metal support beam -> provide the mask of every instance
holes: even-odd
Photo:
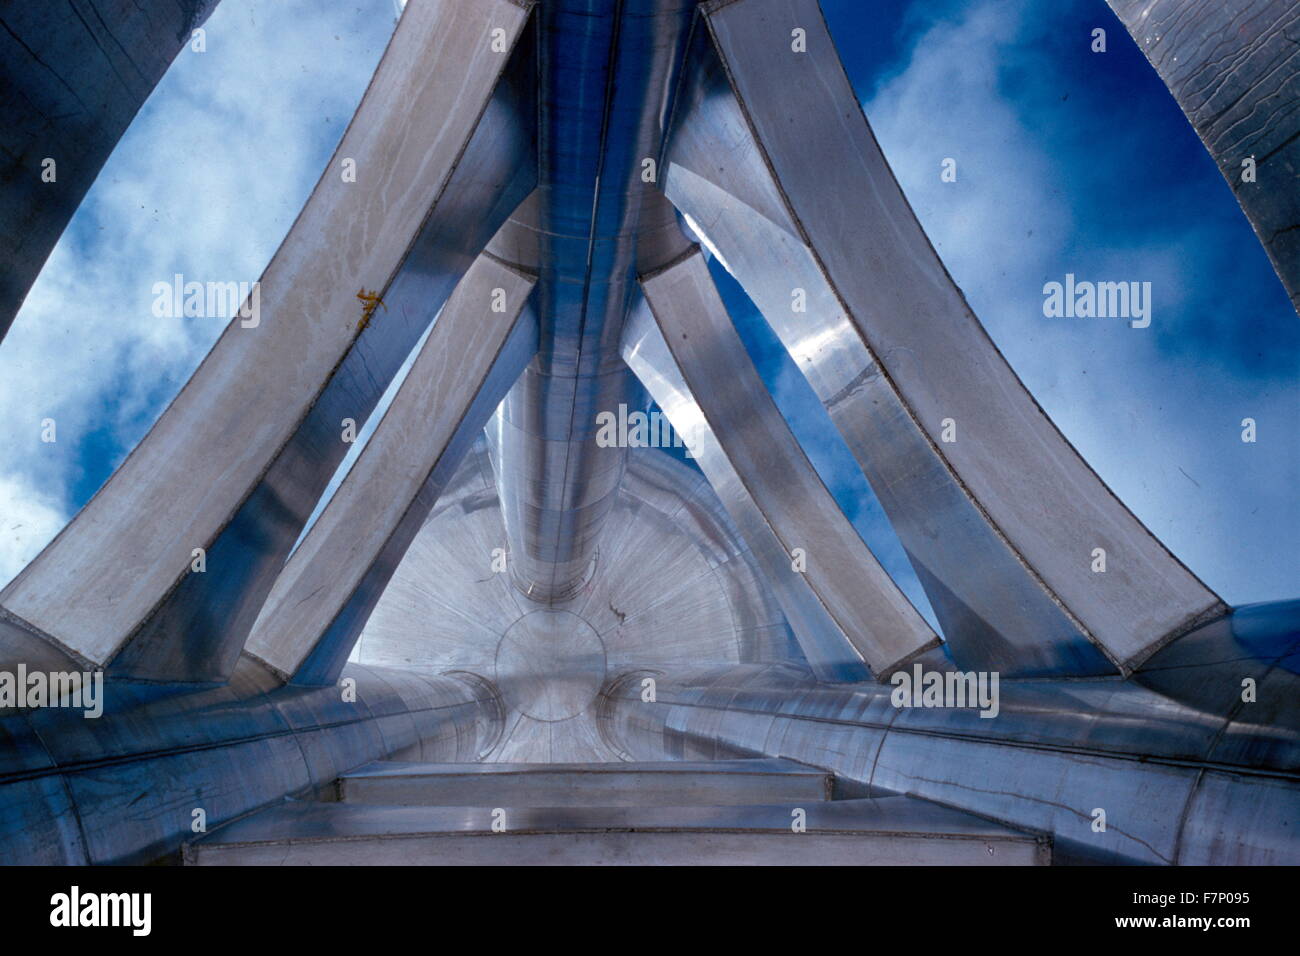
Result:
[[[1300,800],[1300,696],[1297,692],[1295,605],[1258,609],[1242,627],[1215,621],[1187,637],[1199,652],[1191,662],[1176,644],[1150,659],[1151,686],[1115,679],[1002,681],[988,697],[996,715],[973,700],[962,706],[919,706],[906,692],[899,707],[895,689],[875,683],[819,688],[788,665],[749,666],[657,676],[655,700],[643,700],[639,671],[614,679],[603,692],[598,724],[609,746],[628,760],[704,760],[760,756],[779,757],[832,771],[846,791],[871,796],[903,792],[1014,826],[1051,834],[1057,862],[1207,865],[1271,865],[1300,863],[1300,843],[1293,834]],[[1243,660],[1250,673],[1261,672],[1258,703],[1240,705]],[[1099,809],[1104,811],[1105,829],[1095,827]]]
[[[1222,602],[1161,545],[1106,487],[1042,411],[989,338],[934,252],[870,132],[814,0],[734,0],[706,4],[692,51],[694,72],[681,97],[667,154],[666,193],[704,232],[781,337],[813,386],[880,499],[927,590],[955,659],[965,665],[1021,674],[1097,674],[1130,670],[1165,643],[1224,610]],[[807,52],[792,51],[791,34],[803,29]],[[1096,549],[1106,552],[1106,572],[1093,571]]]
[[[1178,102],[1230,186],[1289,294],[1294,307],[1300,312],[1300,25],[1300,7],[1292,0],[1107,0]]]
[[[538,7],[538,122],[539,186],[530,215],[517,217],[519,243],[501,256],[539,273],[537,299],[541,331],[538,357],[510,395],[489,435],[510,546],[510,577],[518,589],[536,604],[559,604],[574,598],[596,574],[596,546],[625,470],[626,450],[594,443],[596,413],[629,401],[630,378],[618,355],[621,327],[636,292],[636,277],[648,264],[663,264],[688,244],[648,162],[658,158],[664,136],[665,106],[677,80],[697,0],[550,0]]]
[[[624,356],[686,441],[766,573],[811,667],[825,680],[859,680],[869,676],[862,665],[883,679],[907,659],[939,644],[937,637],[876,561],[817,474],[765,388],[729,318],[698,249],[641,281],[651,320],[644,309],[636,311],[625,332]]]
[[[59,3],[37,2],[6,4],[0,15],[0,181],[0,338],[4,337],[36,277],[102,167],[137,112],[179,52],[216,7],[217,0],[148,0],[144,2],[68,0]]]
[[[157,680],[218,680],[229,674],[266,594],[315,503],[346,451],[343,419],[352,418],[358,428],[458,278],[536,180],[531,158],[531,101],[505,73],[514,43],[525,29],[531,3],[508,0],[417,5],[406,11],[334,158],[260,281],[260,316],[235,319],[180,394],[126,461],[78,516],[0,595],[0,605],[75,658],[110,667],[118,675]],[[344,159],[355,159],[356,183],[341,176]],[[206,571],[194,571],[195,549],[205,550]]]
[[[349,689],[278,687],[265,669],[245,657],[227,685],[211,689],[140,687],[106,681],[104,714],[87,721],[78,710],[46,708],[0,719],[0,863],[31,865],[144,864],[164,860],[195,834],[196,809],[209,829],[290,796],[309,797],[349,770],[383,758],[461,762],[478,760],[501,734],[503,713],[499,694],[487,681],[470,675],[426,676],[385,668],[348,666]]]
[[[284,567],[250,635],[245,651],[299,684],[334,684],[380,595],[443,490],[495,408],[537,350],[536,316],[519,321],[536,281],[486,256],[480,258],[453,292],[387,412],[336,492]],[[492,556],[483,554],[485,568]]]

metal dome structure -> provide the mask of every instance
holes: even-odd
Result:
[[[243,307],[184,388],[104,488],[0,594],[0,672],[104,675],[103,716],[52,707],[14,707],[0,719],[0,855],[7,862],[367,863],[521,862],[1212,863],[1300,862],[1300,613],[1295,604],[1231,609],[1141,524],[1054,425],[989,337],[928,240],[863,116],[815,0],[411,0],[334,157],[260,280],[258,308]],[[1171,0],[1111,0],[1217,158],[1255,152],[1261,176],[1294,181],[1300,114],[1260,106],[1296,83],[1295,54],[1281,48],[1298,15],[1283,0],[1260,0],[1248,17],[1205,3],[1184,23]],[[91,158],[53,199],[7,182],[0,318],[11,316],[116,139],[210,3],[109,5],[114,37],[137,68],[130,84],[40,128],[14,157],[57,141]],[[936,614],[937,632],[888,575],[823,483],[750,360],[706,266],[709,253],[723,259],[798,365],[881,502]],[[1293,301],[1299,287],[1295,189],[1241,197]],[[59,83],[12,67],[3,104],[14,115],[57,117],[60,99],[100,88],[90,67]],[[17,12],[32,58],[65,65],[91,41],[50,6]],[[602,434],[603,415],[664,413],[690,454]],[[374,416],[379,424],[353,461],[340,430]]]

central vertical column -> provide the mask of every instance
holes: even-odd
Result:
[[[611,509],[624,469],[625,449],[597,446],[596,413],[630,402],[631,379],[618,351],[624,318],[639,293],[635,278],[649,260],[667,261],[685,245],[673,213],[658,187],[655,167],[660,157],[670,92],[674,89],[696,0],[554,0],[539,7],[539,187],[529,210],[516,215],[515,226],[531,234],[518,244],[538,261],[519,263],[538,272],[539,351],[489,426],[489,438],[510,548],[511,579],[524,594],[541,605],[564,601],[579,591],[595,570],[595,546],[604,519]]]

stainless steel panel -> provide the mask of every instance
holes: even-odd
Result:
[[[488,759],[509,762],[616,760],[618,755],[601,740],[593,720],[596,693],[608,674],[635,668],[679,669],[706,661],[721,665],[755,659],[789,658],[788,629],[753,572],[751,558],[716,498],[696,470],[656,449],[634,449],[628,454],[629,476],[602,531],[596,554],[597,574],[571,600],[552,606],[549,616],[512,587],[503,564],[507,543],[495,489],[483,482],[485,450],[481,443],[466,461],[406,553],[365,626],[353,657],[362,662],[432,674],[458,670],[481,674],[499,686],[508,713],[502,739]],[[561,619],[570,631],[594,632],[600,645],[570,641],[565,627],[553,632],[539,625]],[[757,621],[769,628],[760,646],[750,630]],[[524,650],[543,655],[531,664],[521,656]],[[659,567],[661,575],[644,574],[646,567]]]
[[[1289,294],[1294,307],[1300,312],[1300,143],[1300,52],[1295,39],[1300,33],[1300,8],[1291,0],[1238,0],[1228,3],[1209,0],[1107,0],[1169,88],[1232,189]],[[1243,179],[1243,160],[1255,161],[1255,176],[1250,182]]]
[[[1163,687],[1160,693],[1134,680],[1002,680],[997,716],[983,719],[976,708],[894,706],[889,688],[873,683],[836,687],[819,686],[786,664],[657,675],[657,700],[643,701],[637,671],[613,679],[603,692],[597,721],[609,745],[628,759],[714,759],[721,756],[778,756],[829,770],[866,793],[905,792],[1051,835],[1058,860],[1095,863],[1300,863],[1300,844],[1292,831],[1300,809],[1300,766],[1295,761],[1295,743],[1300,737],[1300,700],[1290,682],[1260,682],[1256,702],[1244,704],[1238,675],[1253,657],[1230,657],[1248,647],[1295,648],[1295,607],[1284,605],[1254,613],[1230,644],[1217,621],[1188,636],[1188,645],[1218,650],[1196,667],[1168,658],[1182,642],[1151,659],[1150,683]],[[1293,652],[1267,665],[1294,677],[1298,656]],[[1215,681],[1232,692],[1205,695],[1202,690]],[[1105,811],[1105,829],[1094,826],[1098,809]],[[1229,727],[1235,739],[1228,748],[1222,742]]]
[[[625,448],[601,448],[593,442],[596,413],[630,401],[630,381],[617,353],[624,315],[636,295],[637,268],[665,261],[686,243],[656,182],[642,179],[644,159],[658,160],[666,121],[665,108],[675,84],[696,0],[552,0],[539,8],[539,190],[493,249],[539,272],[540,351],[537,360],[513,392],[489,434],[511,552],[510,576],[521,592],[540,605],[568,601],[590,580],[600,532],[610,513],[624,468]]]
[[[791,804],[709,807],[644,807],[504,808],[505,831],[493,831],[494,809],[475,807],[390,807],[319,803],[293,803],[254,815],[186,846],[186,862],[195,865],[578,865],[1044,865],[1051,852],[1042,838],[933,804],[897,796],[889,798],[806,803],[806,832],[792,832]]]
[[[491,49],[491,30],[503,28],[512,43],[525,28],[529,4],[490,2],[419,4],[406,13],[331,163],[261,280],[261,321],[245,329],[237,316],[162,418],[82,512],[0,595],[0,603],[68,648],[99,664],[112,659],[115,673],[153,679],[221,679],[228,675],[274,575],[347,447],[339,438],[343,416],[362,422],[454,281],[456,272],[431,281],[425,266],[460,260],[465,269],[479,249],[460,249],[481,228],[480,247],[507,213],[502,199],[521,200],[532,184],[513,181],[530,167],[497,177],[511,151],[498,152],[498,162],[476,171],[461,161],[491,101],[509,57]],[[387,328],[382,309],[366,324],[358,288],[397,294],[387,305],[406,325]],[[517,94],[504,90],[499,128],[490,130],[484,146],[498,151],[519,129],[512,106]],[[402,304],[402,273],[414,292],[433,295],[406,317]],[[358,182],[344,183],[338,173],[339,156],[357,159]],[[206,574],[189,574],[192,548],[208,548]],[[248,414],[245,398],[249,381],[258,383],[259,414]],[[363,340],[385,357],[376,379]],[[459,179],[474,186],[470,196],[450,191]],[[414,65],[432,61],[443,65],[433,72]]]
[[[701,467],[759,560],[812,668],[826,680],[856,680],[869,676],[862,664],[882,678],[917,653],[939,644],[935,635],[872,556],[813,469],[753,367],[697,250],[667,269],[642,279],[651,320],[640,310],[626,328],[625,357],[690,446]],[[795,549],[802,550],[807,570],[795,570]],[[712,387],[725,374],[728,388]]]
[[[86,721],[80,711],[50,710],[0,718],[0,820],[13,824],[0,827],[0,861],[7,863],[145,863],[175,851],[183,839],[192,836],[193,810],[204,809],[209,828],[294,793],[305,796],[318,791],[340,773],[382,757],[414,749],[420,758],[445,761],[473,760],[500,731],[498,706],[488,685],[445,677],[422,677],[353,666],[346,674],[356,681],[356,701],[345,700],[339,688],[277,688],[261,666],[245,658],[229,687],[198,691],[178,685],[131,688],[120,681],[101,718]]]
[[[511,764],[507,763],[443,764],[379,761],[343,775],[337,783],[340,802],[393,806],[534,806],[538,807],[613,806],[708,806],[817,802],[831,799],[832,777],[827,773],[784,760],[741,760],[700,762]]]
[[[691,51],[696,74],[681,101],[668,154],[667,192],[717,247],[788,345],[873,485],[914,563],[959,661],[1009,672],[1099,674],[1108,668],[1089,640],[1127,671],[1163,644],[1225,608],[1120,504],[1043,414],[983,330],[933,251],[878,149],[836,56],[815,0],[736,0],[703,8],[720,63],[704,41]],[[792,52],[789,37],[795,27],[807,31],[808,53]],[[1107,573],[1091,572],[1091,551],[1100,546],[1108,555]],[[792,312],[792,292],[801,287],[809,294],[807,314]],[[956,422],[956,441],[941,440],[946,419]]]
[[[484,255],[474,264],[449,299],[387,412],[332,498],[283,569],[249,637],[245,651],[299,684],[334,684],[369,615],[402,556],[492,412],[536,351],[536,319],[522,320],[535,280]]]

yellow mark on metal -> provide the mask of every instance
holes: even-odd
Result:
[[[361,301],[363,305],[362,317],[358,323],[358,330],[364,330],[368,325],[375,311],[376,307],[381,306],[387,310],[378,292],[365,290],[363,287],[356,295],[357,299]]]

